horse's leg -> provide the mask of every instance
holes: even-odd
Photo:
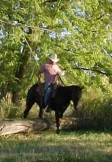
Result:
[[[40,96],[40,104],[39,102],[37,103],[39,106],[39,118],[42,118],[43,117],[44,107],[43,109],[44,105],[44,100],[43,96]]]
[[[56,126],[57,128],[56,133],[59,134],[60,121],[59,118],[59,112],[55,111]]]
[[[43,117],[43,113],[44,111],[42,107],[40,105],[39,107],[39,118],[42,118]]]
[[[31,101],[26,101],[26,108],[24,112],[24,118],[26,118],[31,108],[35,102],[33,100]]]

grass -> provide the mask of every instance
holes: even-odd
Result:
[[[112,160],[112,138],[111,133],[102,132],[86,131],[61,131],[60,135],[55,134],[55,132],[51,131],[44,131],[40,132],[24,134],[19,134],[3,136],[0,137],[0,162],[111,162]]]

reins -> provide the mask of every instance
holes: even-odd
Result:
[[[63,85],[65,86],[65,85],[61,77],[59,75],[59,78]]]
[[[45,94],[47,90],[52,84],[56,78],[55,76],[54,78],[50,84],[49,84],[45,90]],[[60,76],[58,76],[63,85],[65,86],[64,82],[63,81]]]

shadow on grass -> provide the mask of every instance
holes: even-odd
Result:
[[[77,128],[75,129],[65,129],[64,131],[64,129],[59,132],[64,135],[65,134],[66,136],[66,133],[72,133],[70,132],[77,134],[82,135],[80,134],[87,133],[92,133],[95,134],[93,133],[102,134],[100,133],[111,134],[112,132],[112,130],[108,129],[92,128],[88,128],[90,129],[86,128],[81,129],[79,128],[80,129]]]
[[[19,135],[5,136],[0,139],[0,161],[3,162],[76,162],[111,162],[112,160],[112,145],[111,140],[112,142],[111,134],[102,132],[88,131],[82,130],[84,131],[63,131],[58,135],[51,131],[41,132],[37,134],[23,134]]]

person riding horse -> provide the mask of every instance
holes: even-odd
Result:
[[[61,70],[57,64],[57,62],[60,60],[58,59],[56,54],[52,54],[49,58],[49,61],[47,62],[43,65],[42,65],[38,71],[37,77],[38,79],[38,84],[41,84],[41,75],[43,72],[44,76],[44,90],[45,94],[44,103],[46,108],[46,112],[49,112],[50,110],[49,106],[51,93],[51,85],[56,83],[57,81],[57,76],[61,75]]]
[[[75,109],[77,112],[78,108],[78,103],[80,99],[82,94],[82,89],[85,88],[77,85],[61,86],[63,85],[61,85],[57,87],[54,94],[52,94],[52,85],[57,82],[57,76],[61,75],[61,71],[58,65],[56,64],[59,60],[56,54],[53,54],[49,57],[49,61],[46,63],[39,69],[37,77],[38,77],[38,83],[34,84],[28,91],[26,99],[26,107],[24,111],[24,118],[26,118],[34,103],[38,103],[37,104],[39,107],[39,118],[42,118],[45,107],[46,106],[48,106],[46,111],[52,110],[55,112],[56,128],[57,126],[56,132],[59,133],[60,129],[59,130],[60,124],[60,118],[62,118],[64,113],[69,106],[70,105],[70,101],[72,101]],[[44,94],[42,90],[40,94],[38,90],[40,85],[44,85]],[[42,72],[44,75],[44,79],[45,83],[41,84],[41,76]],[[51,95],[53,95],[52,97],[51,99]]]

